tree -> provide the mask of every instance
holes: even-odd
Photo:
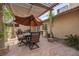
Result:
[[[6,42],[8,38],[11,36],[11,33],[12,31],[11,30],[12,30],[12,27],[9,26],[7,25],[12,25],[12,23],[14,19],[13,19],[13,14],[8,4],[3,4],[3,23],[4,23],[4,37],[6,39]],[[11,32],[10,31],[11,31]]]
[[[4,45],[4,40],[3,27],[3,11],[2,13],[3,8],[2,10],[3,4],[0,4],[0,49],[3,49],[5,44]]]
[[[13,17],[12,14],[13,16],[12,12],[10,8],[4,4],[3,7],[3,18],[4,16],[3,22],[6,24],[8,24],[12,22],[13,21]]]
[[[54,37],[53,34],[52,30],[54,19],[55,16],[54,13],[53,14],[51,9],[49,12],[49,17],[48,18],[50,27],[50,31],[49,35],[50,37]]]

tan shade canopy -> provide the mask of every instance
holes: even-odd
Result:
[[[23,17],[15,16],[15,20],[16,18],[15,22],[19,24],[21,24],[27,26],[39,26],[43,23],[41,21],[37,19],[32,15],[28,17]]]
[[[27,17],[25,16],[35,15],[33,16],[38,17],[49,10],[50,9],[54,9],[52,8],[58,4],[59,3],[13,3],[11,4],[10,5],[10,6],[12,10],[15,15],[20,16]]]
[[[14,14],[18,16],[24,17],[28,16],[27,17],[33,14],[36,18],[37,17],[43,12],[47,9],[43,8],[31,5],[32,4],[23,4],[19,3],[21,4],[17,3],[15,4],[10,4],[12,10]]]
[[[59,3],[14,3],[12,4],[13,3],[9,4],[9,5],[12,10],[16,20],[15,21],[16,23],[21,24],[27,26],[38,26],[42,24],[41,20],[38,19],[38,17],[50,9],[51,9]]]

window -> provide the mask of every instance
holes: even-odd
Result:
[[[53,11],[55,12],[55,16],[56,15],[61,12],[63,12],[68,9],[69,5],[69,3],[60,3],[59,5],[55,6]]]
[[[65,6],[57,10],[57,13],[60,13],[65,11],[68,10],[68,5]]]
[[[47,10],[47,12],[40,16],[39,19],[44,20],[48,19],[49,10],[48,12]]]
[[[47,24],[45,24],[45,30],[48,30]]]
[[[54,15],[58,15],[57,14],[64,11],[68,9],[69,5],[69,3],[61,3],[57,5],[58,6],[53,7],[52,13],[54,13]],[[47,11],[47,12],[40,16],[39,19],[44,20],[48,19],[49,11]]]
[[[44,30],[48,30],[48,28],[47,24],[43,24],[42,29]]]

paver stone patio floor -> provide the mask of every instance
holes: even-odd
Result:
[[[16,44],[14,43],[17,42],[17,39],[13,39],[13,43],[14,44],[10,46],[10,49],[7,55],[6,53],[6,56],[79,56],[79,51],[78,51],[74,49],[64,45],[55,41],[53,42],[48,42],[47,39],[41,36],[40,38],[40,42],[37,44],[41,47],[33,50],[30,50],[28,46],[19,46]],[[8,43],[12,44],[11,42]],[[11,41],[11,40],[10,39],[10,41]]]

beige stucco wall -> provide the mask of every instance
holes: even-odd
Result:
[[[62,7],[65,7],[61,9],[61,7],[59,13],[61,13],[74,8],[79,6],[79,3],[69,3],[65,6]]]
[[[52,27],[52,31],[53,31],[55,37],[62,38],[66,37],[64,36],[70,34],[75,34],[79,35],[79,10],[75,10],[77,11],[70,12],[62,15],[57,16],[55,19],[54,23],[54,27]],[[48,33],[50,29],[49,25],[49,22],[47,21],[46,21],[42,24],[48,24]],[[42,30],[42,27],[41,28]],[[45,33],[44,34],[45,36]]]
[[[48,20],[44,22],[43,23],[43,24],[47,24],[47,27],[48,31],[47,29],[48,33],[50,30],[49,21]],[[46,36],[46,32],[47,31],[43,30],[43,25],[40,26],[40,31],[43,31],[43,36]]]
[[[19,29],[21,29],[23,31],[30,29],[30,26],[18,25],[20,26],[15,28],[15,32]],[[31,31],[34,32],[36,31],[36,27],[35,26],[31,26]]]
[[[57,16],[55,19],[54,23],[54,27],[52,29],[53,33],[54,31],[54,36],[60,38],[64,38],[65,35],[70,34],[75,34],[79,35],[79,10],[75,11],[72,11],[74,12],[67,13],[63,15]]]
[[[15,28],[15,32],[19,29],[23,30],[22,31],[30,29],[30,26],[18,25],[20,26]]]
[[[69,6],[68,10],[69,9],[71,9],[76,7],[79,6],[79,3],[70,3]]]

